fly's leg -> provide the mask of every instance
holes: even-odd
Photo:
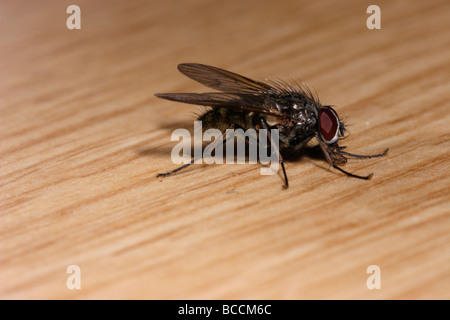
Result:
[[[340,153],[354,158],[366,159],[378,157],[384,156],[389,150],[389,147],[382,152],[378,154],[372,155],[360,155],[349,153],[344,151],[340,151]]]
[[[370,173],[370,174],[366,176],[362,176],[351,173],[346,171],[335,164],[335,160],[334,155],[332,159],[331,155],[331,151],[329,150],[327,145],[318,137],[316,137],[319,142],[319,146],[320,146],[325,156],[328,163],[336,169],[347,175],[347,176],[365,180],[369,180],[373,175],[373,173]],[[380,156],[385,154],[387,151],[386,149],[385,152],[381,154],[375,156]],[[341,151],[340,150],[339,154],[343,154],[345,152]],[[364,157],[368,157],[366,156],[361,156]],[[371,157],[375,157],[373,156],[368,156]],[[345,157],[344,160],[346,160]]]
[[[164,173],[159,173],[158,172],[157,177],[163,177],[171,175],[188,167],[194,163],[194,162],[198,160],[199,159],[192,158],[192,160],[186,164],[174,170]]]
[[[157,177],[163,177],[171,175],[176,173],[188,167],[200,159],[202,159],[202,157],[197,157],[199,158],[192,157],[191,161],[178,168],[171,171],[165,173],[161,173],[157,174]],[[210,148],[214,149],[220,142],[225,143],[226,143],[227,138],[226,137],[226,130],[222,133],[221,139],[222,137],[222,140],[218,139],[214,141],[213,147]],[[227,129],[235,129],[238,125],[232,124]]]
[[[360,179],[367,180],[371,179],[371,178],[373,175],[373,173],[370,173],[370,174],[366,176],[362,176],[350,173],[341,168],[336,165],[333,165],[334,168],[342,172],[348,176]]]
[[[285,184],[283,186],[284,188],[288,188],[289,186],[288,179],[285,168],[283,159],[280,152],[279,148],[276,148],[276,146],[273,140],[269,130],[268,127],[268,125],[263,117],[260,121],[261,122],[261,126],[262,128],[267,130],[269,141],[270,139],[271,147],[275,149],[278,155],[279,162],[281,165],[283,172]]]

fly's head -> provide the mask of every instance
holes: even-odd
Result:
[[[316,136],[328,162],[333,165],[347,163],[347,158],[340,152],[344,147],[339,147],[338,140],[344,136],[345,132],[345,128],[344,124],[340,121],[339,117],[335,110],[330,106],[321,107],[318,115],[317,128],[317,132]]]

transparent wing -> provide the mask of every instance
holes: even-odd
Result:
[[[160,93],[156,94],[157,97],[173,101],[191,104],[231,109],[237,111],[249,111],[257,113],[268,114],[277,117],[281,117],[284,115],[270,103],[266,100],[264,96],[258,95],[235,93],[228,93],[219,92],[215,93]]]
[[[234,92],[253,94],[262,94],[271,89],[271,86],[264,83],[258,82],[243,76],[218,68],[201,64],[191,63],[178,64],[178,70],[185,75],[190,78],[210,88],[227,93],[236,93]]]
[[[208,87],[223,92],[209,93],[164,93],[156,94],[157,97],[179,102],[214,107],[226,108],[238,111],[250,111],[265,114],[269,114],[278,117],[282,117],[283,115],[277,104],[272,101],[267,93],[279,90],[265,83],[255,81],[240,75],[218,68],[201,64],[188,63],[178,65],[179,71],[188,77]]]

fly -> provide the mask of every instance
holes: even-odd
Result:
[[[371,178],[373,173],[363,176],[350,173],[338,166],[347,163],[347,157],[364,159],[384,156],[388,152],[388,148],[381,153],[373,155],[358,155],[344,151],[345,146],[339,146],[338,142],[344,137],[346,130],[336,111],[330,105],[322,105],[317,96],[312,93],[310,89],[295,82],[274,81],[268,80],[264,82],[255,81],[243,76],[218,68],[201,64],[190,63],[178,64],[178,70],[188,77],[210,88],[221,92],[197,93],[157,93],[157,97],[173,101],[210,107],[206,112],[201,115],[198,119],[207,125],[202,129],[216,128],[225,133],[226,129],[232,129],[241,128],[245,130],[252,128],[258,130],[262,128],[267,130],[274,129],[279,129],[279,160],[284,176],[284,187],[288,188],[289,184],[284,164],[283,155],[294,155],[299,153],[312,138],[316,139],[328,163],[334,168],[351,177],[367,180]],[[166,176],[173,174],[191,165],[197,160],[193,158],[190,162],[172,171],[158,174],[157,177]]]

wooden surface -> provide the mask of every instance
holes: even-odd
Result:
[[[450,298],[449,69],[450,1],[202,1],[7,1],[0,3],[1,205],[0,298],[212,298],[292,299],[307,298]],[[225,68],[255,79],[290,78],[305,82],[317,91],[323,102],[334,105],[349,126],[348,150],[359,153],[376,153],[390,146],[388,157],[378,159],[349,161],[344,168],[359,174],[374,172],[372,181],[353,180],[329,168],[324,159],[304,157],[287,165],[291,188],[283,191],[281,176],[260,176],[260,165],[233,165],[195,166],[183,173],[166,179],[155,179],[156,174],[176,167],[171,161],[171,132],[178,128],[191,129],[197,108],[155,98],[154,92],[202,92],[205,88],[181,75],[175,68],[180,62],[198,62]],[[73,3],[81,7],[81,30],[66,29],[66,8]],[[381,7],[381,30],[366,29],[366,8],[373,3]],[[379,265],[381,272],[381,290],[369,290],[366,285],[368,265]],[[66,285],[68,265],[78,265],[81,270],[81,290],[69,290]]]

